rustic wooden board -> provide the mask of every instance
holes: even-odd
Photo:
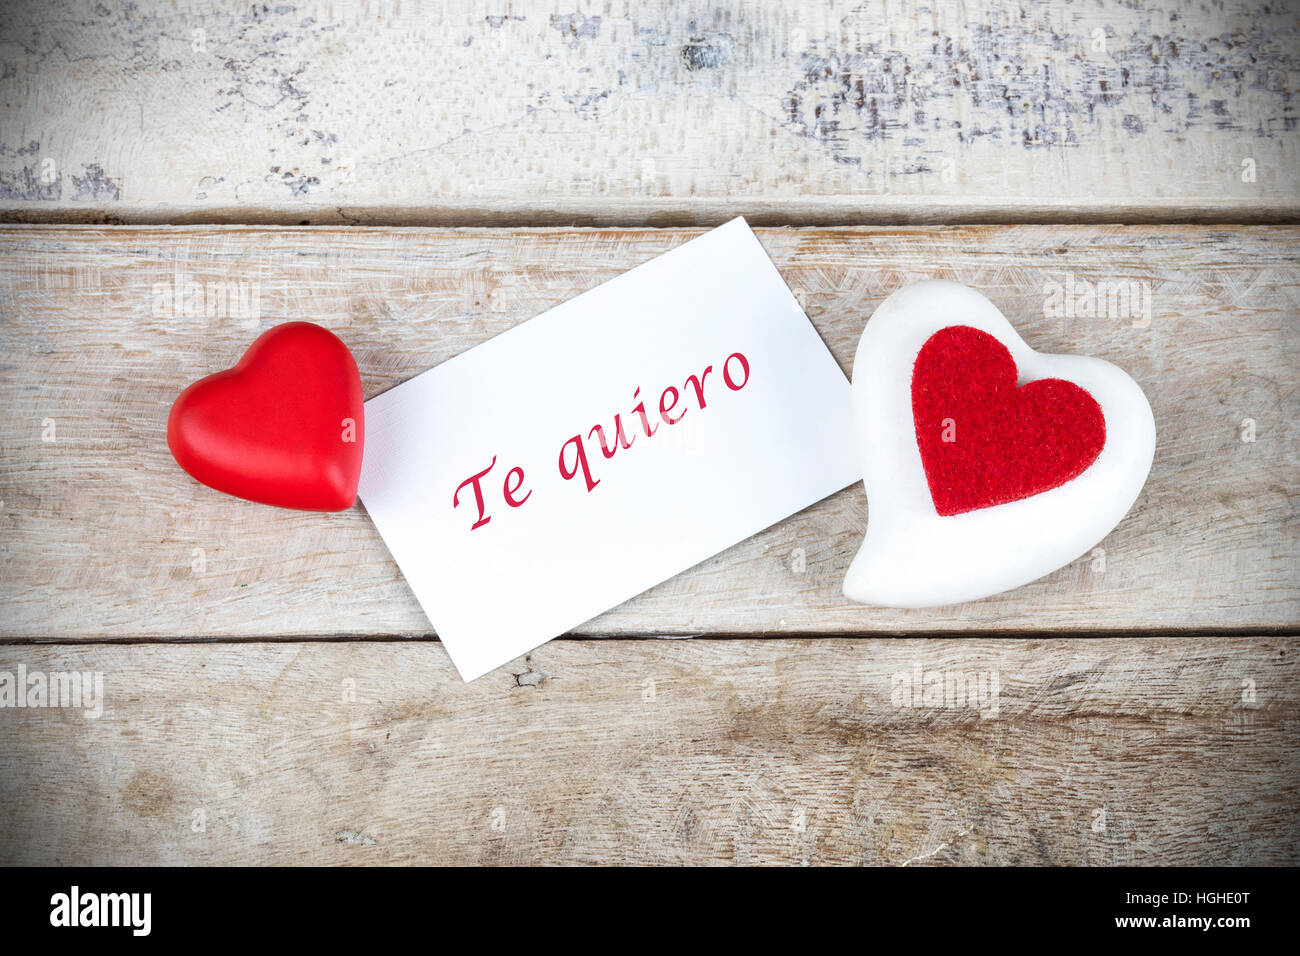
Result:
[[[1168,222],[1294,222],[1300,214],[1300,140],[1295,99],[1300,7],[1249,0],[1088,4],[1045,0],[720,5],[698,0],[562,8],[530,0],[331,0],[203,9],[182,0],[23,0],[0,5],[0,221],[438,226],[442,229],[0,227],[0,863],[401,863],[1300,864],[1300,531],[1297,526],[1300,229],[1169,227]],[[301,317],[335,328],[356,352],[369,397],[689,238],[693,227],[743,214],[757,223],[855,228],[765,229],[759,235],[846,372],[865,317],[903,282],[936,275],[972,284],[997,302],[1036,349],[1101,355],[1128,369],[1150,394],[1161,436],[1154,471],[1134,510],[1093,555],[1010,595],[948,609],[902,612],[851,605],[838,590],[869,513],[860,487],[847,490],[582,626],[577,635],[628,640],[558,640],[466,686],[433,635],[363,509],[325,517],[238,503],[194,484],[174,466],[163,442],[167,407],[185,383],[232,362],[261,329]],[[18,671],[102,673],[104,715],[6,706],[6,678]],[[997,682],[996,703],[904,702],[899,684],[917,674]],[[1104,296],[1100,313],[1053,311],[1062,284],[1136,282],[1137,315]],[[1069,226],[864,228],[889,223],[1075,223]]]
[[[0,863],[511,863],[1188,864],[1300,864],[1300,672],[1295,639],[1204,638],[1079,640],[558,641],[468,686],[458,679],[441,644],[357,643],[0,647],[0,671],[101,671],[106,705],[99,720],[71,710],[0,709]],[[997,706],[903,706],[900,678],[925,673],[998,676]]]
[[[1300,133],[1294,94],[1300,17],[1294,4],[1239,0],[1190,5],[1178,0],[1118,4],[988,0],[940,3],[805,0],[782,4],[605,0],[584,9],[533,0],[405,0],[397,5],[358,0],[235,5],[162,0],[46,0],[5,4],[0,13],[0,217],[65,221],[494,224],[691,224],[721,221],[740,211],[767,223],[839,224],[890,221],[998,221],[1292,218],[1300,212]]]
[[[361,507],[334,517],[275,510],[230,499],[197,485],[173,464],[163,439],[168,406],[186,383],[233,362],[259,330],[286,319],[315,319],[340,333],[356,354],[370,396],[691,237],[679,230],[134,229],[11,227],[0,232],[0,584],[0,633],[12,639],[427,635],[431,628]],[[579,628],[592,635],[1136,630],[1294,628],[1300,620],[1300,549],[1295,502],[1297,457],[1296,384],[1300,232],[1293,228],[1081,227],[760,230],[760,237],[846,372],[864,320],[883,297],[909,280],[934,275],[961,280],[989,294],[1036,349],[1099,355],[1125,367],[1151,396],[1160,436],[1152,479],[1129,516],[1094,553],[1042,580],[998,598],[940,610],[900,611],[853,605],[838,590],[868,515],[861,486],[846,490]],[[1135,281],[1149,296],[1150,316],[1048,317],[1048,283]],[[258,292],[257,316],[187,314],[170,299],[177,282],[200,284],[210,305],[214,288],[231,281]],[[1255,442],[1243,441],[1245,419],[1253,421]]]

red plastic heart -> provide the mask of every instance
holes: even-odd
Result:
[[[291,322],[274,327],[257,338],[234,367],[203,378],[184,390],[173,405],[168,421],[167,444],[179,465],[200,482],[222,492],[261,503],[306,510],[337,511],[351,507],[356,498],[364,444],[363,392],[357,365],[345,344],[328,330],[309,322]]]

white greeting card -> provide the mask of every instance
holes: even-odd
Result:
[[[736,219],[429,370],[366,403],[364,460],[359,495],[464,680],[473,679],[860,479],[848,382],[744,220]]]

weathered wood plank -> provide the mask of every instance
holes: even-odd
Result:
[[[689,238],[687,231],[125,229],[13,227],[0,232],[0,595],[0,633],[15,638],[429,634],[430,627],[362,509],[328,517],[277,510],[232,500],[195,484],[171,461],[164,438],[168,405],[188,382],[232,363],[259,330],[286,319],[311,318],[341,333],[357,357],[370,396]],[[1300,368],[1298,230],[1278,228],[989,227],[934,229],[762,230],[759,235],[846,372],[865,318],[883,297],[908,280],[933,275],[964,281],[991,296],[1037,349],[1098,355],[1124,366],[1149,393],[1161,436],[1151,480],[1133,511],[1094,554],[1030,586],[987,601],[938,610],[899,611],[853,605],[838,590],[868,515],[861,487],[847,490],[588,623],[586,634],[822,633],[1230,628],[1293,628],[1300,620],[1300,544],[1295,503],[1297,464],[1296,368]],[[1136,281],[1149,314],[1048,317],[1049,283]],[[178,282],[200,284],[210,305],[218,285],[241,282],[258,294],[256,315],[188,315],[165,295]]]
[[[1237,0],[1191,5],[1175,0],[1112,4],[987,0],[861,4],[848,0],[730,6],[702,0],[564,6],[535,1],[407,0],[397,5],[355,0],[234,6],[167,0],[52,0],[4,6],[0,14],[0,97],[6,105],[0,139],[0,215],[7,219],[430,224],[698,224],[742,213],[771,224],[1002,220],[1290,217],[1300,214],[1300,139],[1294,95],[1300,18],[1294,5]]]
[[[0,863],[498,863],[1187,864],[1295,864],[1300,861],[1300,675],[1297,639],[1189,638],[1085,640],[558,641],[468,686],[460,682],[440,644],[356,643],[0,647],[0,671],[102,672],[105,704],[98,720],[68,709],[0,709]],[[902,689],[918,666],[924,676],[999,678],[977,708],[950,698],[908,708]]]

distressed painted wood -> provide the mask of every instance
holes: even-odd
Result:
[[[1082,640],[558,641],[468,686],[459,680],[440,644],[350,643],[0,647],[0,672],[102,672],[104,709],[98,720],[68,709],[0,709],[0,863],[399,863],[1162,864],[1295,864],[1300,861],[1300,676],[1295,639],[1203,638]],[[954,693],[905,707],[916,668],[924,688],[939,674]],[[985,689],[974,708],[954,695],[959,676]]]
[[[1066,2],[716,4],[337,0],[232,6],[156,0],[57,0],[0,5],[0,221],[476,226],[472,229],[0,228],[0,863],[283,863],[1292,864],[1299,862],[1300,540],[1296,511],[1300,274],[1296,228],[1171,228],[1167,222],[1293,222],[1300,213],[1300,148],[1295,91],[1300,9],[1263,0]],[[1037,349],[1097,354],[1126,367],[1151,395],[1161,439],[1149,487],[1101,551],[1010,595],[945,610],[903,613],[848,604],[838,587],[869,514],[860,488],[841,493],[581,627],[577,634],[633,640],[557,640],[469,685],[461,683],[364,512],[308,516],[239,503],[197,486],[172,464],[163,439],[168,404],[188,381],[230,363],[261,329],[290,318],[312,318],[338,331],[356,352],[370,396],[691,237],[689,229],[521,229],[525,226],[695,226],[743,214],[757,223],[856,227],[761,231],[761,238],[846,372],[865,316],[907,280],[942,275],[984,290]],[[19,666],[27,674],[102,673],[104,714],[7,706]],[[1118,222],[1157,224],[881,229],[863,222]],[[1087,284],[1108,283],[1099,312],[1054,307]],[[935,674],[949,683],[946,701],[922,696]],[[968,679],[986,695],[974,704],[952,698]],[[1080,641],[1068,634],[1146,634]]]
[[[1295,96],[1300,17],[1294,4],[1244,0],[1095,3],[1032,0],[862,4],[847,0],[733,6],[707,1],[559,5],[525,0],[433,0],[194,4],[181,0],[51,0],[4,5],[0,18],[0,217],[44,221],[665,225],[717,222],[741,212],[760,222],[826,224],[896,221],[1195,220],[1293,219],[1300,211],[1300,143]]]
[[[0,632],[12,639],[429,635],[430,626],[362,508],[331,516],[283,511],[237,501],[199,486],[175,466],[164,443],[170,401],[193,379],[231,364],[260,330],[287,319],[313,319],[337,331],[354,351],[370,396],[682,242],[695,233],[675,230],[136,229],[9,227],[0,241]],[[863,323],[882,298],[909,280],[936,275],[968,283],[994,299],[1036,349],[1097,355],[1120,364],[1148,391],[1161,436],[1150,481],[1132,512],[1096,552],[1032,585],[980,602],[937,610],[902,611],[854,605],[839,588],[868,516],[861,486],[846,490],[579,628],[590,635],[817,634],[1292,628],[1300,621],[1300,542],[1296,514],[1299,231],[1293,228],[1077,227],[760,230],[761,239],[846,372]],[[1099,316],[1051,315],[1059,291],[1113,281],[1137,283],[1131,315],[1104,295]]]

